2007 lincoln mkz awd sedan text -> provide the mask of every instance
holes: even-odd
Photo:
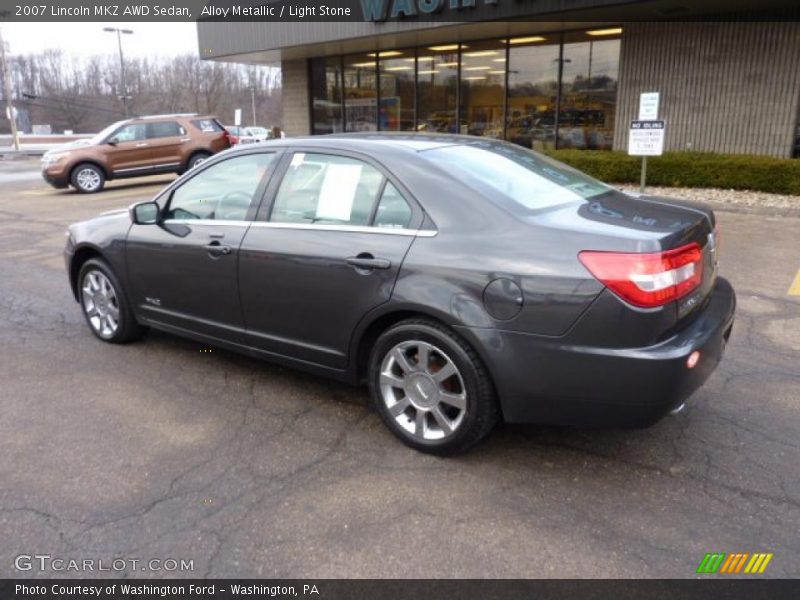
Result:
[[[105,342],[122,343],[137,339],[148,326],[356,384],[367,381],[375,407],[390,430],[413,448],[442,455],[463,451],[485,436],[497,421],[606,426],[644,426],[682,408],[687,398],[708,378],[720,360],[734,320],[735,292],[718,274],[714,213],[700,206],[652,198],[633,198],[551,159],[507,143],[460,136],[361,134],[280,140],[221,153],[175,181],[151,201],[70,226],[65,254],[71,286],[93,333]]]

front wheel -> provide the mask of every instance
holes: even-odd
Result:
[[[423,452],[441,455],[450,455],[466,451],[489,433],[499,418],[499,412],[492,383],[484,365],[472,348],[451,330],[435,322],[422,319],[415,319],[402,322],[392,327],[379,337],[372,351],[369,366],[369,382],[372,401],[387,427],[406,444]]]
[[[85,318],[93,334],[104,342],[120,344],[129,342],[140,337],[144,330],[137,322],[118,279],[108,264],[101,259],[91,259],[82,266],[79,275],[79,297]]]
[[[95,165],[87,163],[78,165],[73,171],[71,177],[71,183],[80,193],[95,193],[99,192],[103,189],[105,182],[105,175],[101,169]]]

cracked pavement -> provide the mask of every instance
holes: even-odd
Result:
[[[94,197],[52,190],[33,177],[20,177],[37,165],[24,162],[0,166],[0,577],[72,576],[76,573],[15,571],[13,561],[18,554],[47,554],[61,558],[193,559],[195,571],[180,573],[122,571],[112,576],[325,577],[691,577],[706,552],[774,552],[766,577],[800,576],[800,298],[785,295],[800,264],[800,217],[720,210],[722,273],[732,281],[740,298],[737,322],[723,363],[682,414],[644,430],[610,431],[529,426],[502,426],[465,457],[442,459],[416,453],[395,441],[368,406],[365,392],[219,350],[204,354],[196,343],[153,332],[144,341],[125,347],[105,346],[90,334],[68,288],[61,255],[66,224],[149,197],[169,178],[112,183],[107,191]]]

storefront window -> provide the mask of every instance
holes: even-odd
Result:
[[[344,62],[345,130],[351,132],[377,131],[377,83],[376,79],[377,57],[376,53],[346,56]]]
[[[382,56],[379,61],[380,91],[380,109],[378,117],[379,129],[383,131],[413,131],[415,127],[415,50],[398,51],[389,57]]]
[[[461,133],[471,135],[502,138],[505,106],[506,48],[504,42],[497,41],[493,42],[469,44],[462,47],[461,76],[461,116],[463,121]]]
[[[312,124],[312,134],[322,134],[342,132],[342,101],[341,88],[342,84],[341,61],[339,57],[313,59],[310,64],[313,123]]]
[[[457,108],[458,86],[458,63],[459,59],[458,44],[419,48],[418,59],[418,117],[417,130],[427,132],[458,133]]]
[[[563,52],[563,66],[561,100],[558,128],[558,148],[595,149],[612,149],[616,105],[620,42],[618,29],[605,29],[575,34],[566,37]],[[617,35],[616,39],[607,39],[609,35]]]
[[[509,40],[509,58],[508,111],[506,139],[523,146],[537,150],[551,149],[555,147],[556,115],[558,96],[558,85],[560,46],[558,42],[559,36],[552,40],[543,36],[531,36],[527,38],[513,38]]]
[[[317,58],[310,61],[313,104],[312,133],[323,134],[344,131],[411,131],[466,134],[505,139],[536,150],[558,148],[611,149],[613,145],[620,49],[622,29],[614,27],[577,32],[534,34],[501,40],[455,43],[400,50],[390,49],[342,57]]]

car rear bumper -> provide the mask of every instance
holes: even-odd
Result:
[[[509,422],[614,427],[646,426],[652,424],[679,406],[705,382],[720,362],[733,325],[736,301],[734,290],[726,279],[718,278],[708,303],[692,323],[668,339],[651,347],[618,349],[566,345],[553,338],[485,329],[462,328],[463,334],[484,350],[483,355],[493,376],[501,402],[505,420]],[[687,359],[695,351],[700,351],[700,360],[694,368],[688,368]]]

